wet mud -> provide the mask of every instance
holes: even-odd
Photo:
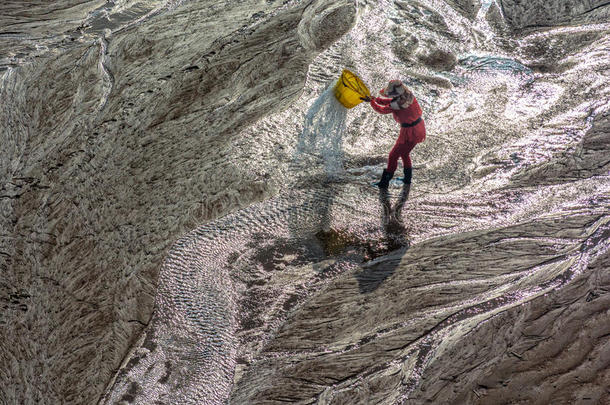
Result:
[[[0,130],[2,134],[0,202],[0,362],[0,403],[317,403],[321,404],[520,403],[608,403],[608,340],[610,212],[608,6],[604,1],[420,1],[74,2],[0,5]],[[348,111],[334,103],[330,89],[343,67],[359,73],[375,94],[391,78],[403,78],[423,107],[428,139],[413,150],[413,185],[394,179],[386,193],[374,188],[397,134],[396,123],[362,105]]]

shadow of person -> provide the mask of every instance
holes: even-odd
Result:
[[[401,250],[400,256],[404,255],[409,246],[406,230],[402,221],[401,213],[410,191],[410,184],[404,184],[399,198],[393,208],[391,204],[388,189],[379,189],[379,199],[381,206],[381,223],[384,233],[383,239],[380,244],[382,247],[381,251],[376,252],[378,256],[392,252]],[[359,289],[361,293],[369,293],[374,291],[388,278],[393,274],[400,261],[400,257],[396,257],[395,260],[387,261],[383,265],[366,267],[355,275],[359,285]]]

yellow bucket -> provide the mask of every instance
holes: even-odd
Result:
[[[348,70],[343,70],[342,74],[334,88],[334,92],[335,96],[340,103],[347,108],[352,108],[362,102],[361,97],[369,97],[370,93],[367,87],[357,75]]]

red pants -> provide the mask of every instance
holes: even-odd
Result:
[[[412,166],[410,155],[411,150],[415,147],[416,144],[424,141],[426,134],[424,123],[423,121],[413,127],[406,127],[401,128],[400,134],[394,146],[389,154],[388,162],[386,170],[392,173],[396,171],[399,157],[402,158],[404,168],[411,168]]]
[[[398,163],[398,157],[402,158],[404,168],[412,168],[412,163],[410,157],[411,150],[415,147],[416,143],[412,142],[400,143],[400,139],[394,146],[390,152],[389,155],[387,167],[387,171],[392,173],[396,171]]]

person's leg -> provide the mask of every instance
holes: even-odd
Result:
[[[402,180],[403,180],[403,183],[407,184],[411,184],[412,178],[412,168],[410,167],[408,168],[404,167],[403,170],[404,176]]]
[[[398,164],[398,160],[401,155],[401,150],[403,146],[397,142],[389,153],[387,166],[384,170],[380,181],[375,184],[381,188],[386,188],[389,186],[389,182],[393,176]]]
[[[391,173],[393,174],[397,168],[399,156],[400,158],[403,154],[402,152],[404,145],[405,144],[402,144],[396,143],[390,152],[388,157],[388,161],[386,171]]]
[[[404,169],[405,168],[411,168],[412,166],[411,158],[410,157],[410,153],[415,146],[416,144],[417,143],[407,142],[402,145],[403,146],[400,150],[400,157],[402,160]]]
[[[403,162],[403,169],[404,175],[403,182],[410,185],[412,177],[412,164],[411,160],[410,155],[411,150],[415,147],[416,143],[408,142],[404,144],[404,148],[401,151],[401,158]]]
[[[389,184],[390,181],[393,175],[393,172],[388,172],[387,169],[384,169],[380,181],[376,183],[373,184],[376,185],[380,188],[388,188]]]

